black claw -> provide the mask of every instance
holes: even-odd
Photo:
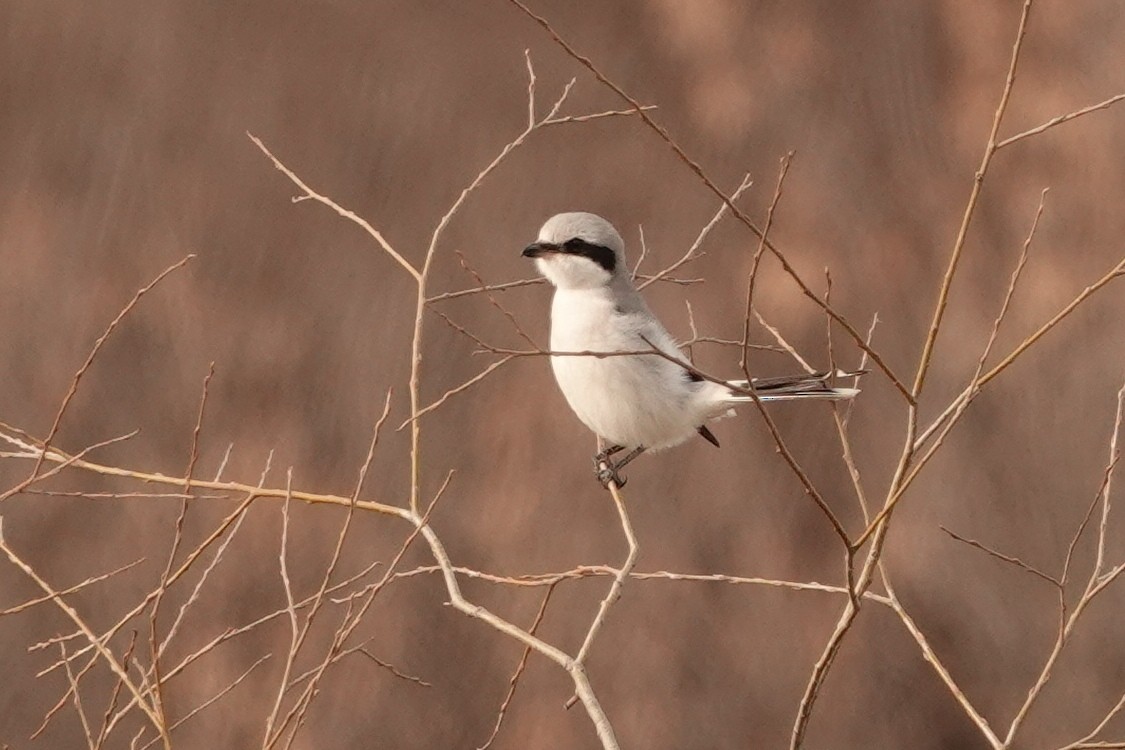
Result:
[[[594,456],[593,460],[596,478],[601,483],[604,488],[608,489],[611,482],[616,484],[619,489],[624,487],[628,480],[619,474],[616,467],[609,459],[605,451]]]
[[[609,489],[610,484],[613,483],[620,489],[624,487],[628,481],[626,477],[621,476],[613,466],[603,468],[599,466],[596,472],[596,476],[598,480],[604,488]]]
[[[620,475],[619,470],[639,455],[646,450],[643,446],[636,447],[623,458],[615,464],[609,457],[625,449],[623,445],[613,445],[595,455],[593,459],[596,478],[608,490],[611,482],[616,484],[619,489],[624,487],[627,482],[627,478]]]

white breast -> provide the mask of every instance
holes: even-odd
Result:
[[[642,445],[651,449],[670,447],[690,437],[705,420],[714,415],[716,405],[710,384],[694,383],[687,379],[683,368],[657,355],[598,357],[589,356],[552,356],[551,363],[556,379],[568,403],[584,424],[607,441],[630,448]],[[552,307],[551,350],[559,352],[595,351],[600,352],[648,350],[648,341],[666,350],[676,351],[667,333],[646,314],[630,314],[618,309],[608,288],[556,290]]]

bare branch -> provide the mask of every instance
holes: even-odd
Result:
[[[372,237],[387,254],[416,280],[420,279],[420,272],[396,250],[390,245],[381,232],[364,219],[352,211],[344,208],[331,199],[314,191],[290,169],[276,157],[260,139],[248,131],[247,135],[256,146],[271,160],[275,167],[287,177],[302,191],[303,195],[293,198],[294,202],[309,199],[314,200],[328,207],[344,218],[356,224]]]
[[[647,277],[637,277],[642,279],[642,283],[638,284],[638,289],[643,289],[655,281],[669,280],[670,275],[687,263],[700,257],[702,254],[699,250],[713,229],[721,220],[728,210],[728,204],[723,202],[709,221],[701,230],[694,241],[680,258],[654,275]],[[731,200],[736,201],[753,183],[748,172],[731,195]],[[636,267],[640,266],[639,259]],[[638,276],[635,270],[634,277]]]
[[[948,670],[940,660],[914,620],[906,611],[897,597],[888,579],[884,575],[884,583],[887,589],[889,604],[920,648],[925,659],[933,668],[962,709],[982,733],[984,737],[995,750],[999,750],[1004,746],[987,720],[979,712],[957,684]]]
[[[1024,139],[1038,134],[1065,122],[1099,110],[1106,109],[1120,101],[1125,100],[1125,94],[1118,94],[1101,102],[1057,117],[1041,125],[1008,138],[997,144],[997,149],[1003,148]]]
[[[1113,427],[1109,444],[1109,457],[1101,490],[1102,511],[1099,528],[1095,566],[1095,576],[1101,573],[1104,568],[1106,559],[1106,542],[1111,504],[1111,491],[1114,468],[1121,455],[1118,444],[1125,408],[1125,383],[1117,394],[1117,403]]]
[[[943,319],[953,281],[966,241],[970,224],[975,212],[985,177],[998,146],[997,137],[1010,97],[1032,5],[1032,0],[1024,0],[1015,42],[1013,46],[1008,71],[1000,101],[995,112],[991,129],[981,163],[974,177],[973,185],[940,289],[931,324],[924,343],[911,393],[916,400],[921,393],[931,361],[934,347]]]
[[[630,116],[635,114],[635,110],[614,110],[578,116],[570,116],[556,117],[545,120],[541,123],[541,127],[572,123],[580,123],[589,122],[595,120],[621,116]],[[657,109],[657,105],[646,105],[641,107],[641,111],[651,111]]]
[[[604,624],[610,607],[619,599],[624,582],[634,567],[638,552],[638,544],[619,487],[614,483],[610,483],[609,489],[614,502],[628,547],[628,552],[625,560],[615,576],[608,592],[601,602],[596,615],[589,627],[580,649],[575,657],[575,661],[580,664],[584,663],[596,637]]]
[[[784,181],[790,167],[794,153],[790,151],[781,161],[774,193],[768,208],[765,222],[757,248],[753,255],[747,283],[744,316],[744,326],[742,340],[742,350],[739,367],[747,380],[751,379],[748,356],[749,354],[750,322],[756,279],[760,267],[760,263],[773,222],[774,214],[783,192]]]
[[[14,552],[3,538],[2,519],[0,519],[0,551],[4,552],[8,559],[49,596],[52,600],[71,620],[81,631],[88,641],[133,695],[138,704],[162,739],[166,750],[170,750],[171,746],[166,727],[153,707],[143,698],[139,688],[135,685],[119,662],[76,611],[28,564]]]
[[[977,541],[963,537],[943,526],[939,525],[940,529],[954,539],[968,545],[1004,562],[1011,564],[1048,582],[1060,588],[1063,584],[1058,580],[1014,556],[1009,556],[994,550]]]
[[[498,734],[507,710],[513,697],[520,678],[525,669],[532,650],[531,646],[525,646],[523,653],[515,671],[509,681],[509,688],[502,702],[492,732],[485,742],[477,750],[488,750]],[[528,631],[529,634],[534,635],[545,615],[547,607],[554,589],[558,582],[556,581],[548,586],[540,607]]]
[[[508,289],[532,285],[540,285],[546,283],[546,279],[542,278],[534,278],[532,279],[524,279],[516,281],[478,287],[435,295],[427,299],[428,304],[441,301],[479,294],[491,291],[502,291]]]
[[[51,443],[57,434],[63,417],[78,388],[80,381],[93,362],[103,345],[119,324],[131,311],[143,296],[169,275],[183,266],[196,257],[194,254],[189,254],[157,275],[149,284],[139,290],[111,322],[104,332],[96,341],[85,361],[73,377],[71,384],[59,407],[47,436],[41,445],[42,452],[36,462],[28,482],[29,485],[38,474]],[[5,493],[1,500],[10,493]]]
[[[358,648],[358,652],[380,667],[397,677],[406,681],[415,683],[423,687],[432,687],[431,683],[415,676],[404,673],[393,665],[375,656],[365,648]]]
[[[90,577],[79,583],[67,588],[58,590],[56,593],[60,596],[72,594],[92,584],[100,582],[132,568],[143,562],[145,558],[140,558],[132,562],[119,567],[109,572],[96,576]],[[47,594],[27,601],[23,603],[0,611],[0,616],[15,614],[52,599],[51,595]]]

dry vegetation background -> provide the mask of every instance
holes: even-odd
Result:
[[[224,478],[256,485],[272,451],[268,487],[320,491],[350,497],[389,389],[395,391],[361,497],[403,507],[411,490],[408,382],[415,285],[359,227],[309,200],[245,136],[250,130],[310,186],[372,222],[411,263],[421,264],[439,217],[527,122],[525,48],[536,68],[540,116],[571,76],[578,79],[561,115],[628,108],[510,2],[80,2],[4,0],[0,23],[0,420],[43,439],[92,344],[138,289],[190,252],[198,256],[143,297],[97,353],[51,442],[69,452],[139,429],[139,435],[91,453],[98,462],[182,477],[191,458],[204,380],[213,361],[193,475]],[[902,379],[911,381],[1001,92],[1022,7],[1015,1],[741,3],[730,0],[573,3],[533,3],[567,41],[640,102],[725,191],[749,172],[756,182],[738,202],[760,224],[772,199],[780,157],[796,151],[770,235],[818,294],[831,267],[833,304],[863,331],[878,312],[873,345]],[[1120,280],[1095,294],[985,389],[895,510],[883,558],[901,602],[973,707],[1003,736],[1051,652],[1059,626],[1054,584],[949,537],[940,525],[1058,577],[1078,527],[1103,483],[1125,362],[1125,303]],[[848,597],[752,584],[628,579],[588,656],[589,679],[625,748],[786,747],[811,674]],[[455,564],[508,576],[619,564],[626,554],[614,502],[590,476],[593,439],[568,411],[541,356],[513,360],[423,420],[421,506],[455,473],[431,520]],[[973,219],[919,414],[924,426],[970,381],[1044,190],[1050,187],[1026,267],[994,351],[1005,354],[1121,260],[1125,225],[1125,115],[1119,105],[1068,122],[997,152]],[[468,198],[436,245],[430,282],[433,293],[476,287],[455,250],[490,284],[534,275],[519,253],[548,215],[590,209],[614,221],[636,259],[642,225],[652,269],[680,257],[720,202],[636,115],[535,131]],[[488,740],[524,646],[452,608],[439,575],[395,579],[380,591],[349,642],[370,652],[343,657],[325,673],[292,747],[476,748]],[[721,451],[700,442],[634,463],[624,495],[639,542],[637,569],[845,584],[840,541],[780,456],[754,408],[739,418],[716,425]],[[70,469],[0,503],[5,544],[57,590],[143,558],[141,564],[64,597],[100,633],[160,584],[182,508],[178,498],[96,497],[93,493],[177,491]],[[970,748],[990,746],[890,606],[868,599],[843,640],[803,736],[807,748]],[[1001,138],[1125,92],[1125,10],[1119,0],[1044,1],[1034,7]],[[172,724],[262,661],[238,686],[170,734],[175,747],[261,747],[291,642],[285,614],[213,650],[162,688],[163,708]],[[1118,580],[1087,607],[1012,746],[1056,749],[1085,737],[1124,698],[1125,584]],[[36,740],[29,739],[71,683],[56,663],[60,645],[28,649],[76,626],[50,601],[0,617],[0,747],[71,748],[87,745],[79,711],[68,698]],[[279,560],[285,502],[259,497],[250,507],[167,650],[170,665],[224,632],[287,606]],[[654,285],[647,296],[675,335],[690,336],[684,296],[703,335],[738,339],[755,236],[728,216],[682,273],[704,283]],[[598,747],[583,707],[562,709],[574,686],[564,671],[533,653],[508,708],[493,748]],[[829,409],[813,403],[771,409],[786,442],[853,538],[865,528]],[[851,444],[864,482],[879,505],[902,447],[905,402],[874,367],[851,418]],[[348,513],[341,506],[290,503],[287,576],[298,599],[316,593]],[[768,256],[757,281],[756,306],[815,366],[827,365],[824,317]],[[351,520],[333,583],[382,561],[352,588],[380,580],[412,528],[396,518],[358,511]],[[420,400],[428,404],[493,360],[472,354],[474,344],[427,311]],[[555,585],[537,634],[573,655],[609,586],[605,576]],[[526,628],[537,615],[546,589],[462,580],[466,596]],[[526,348],[507,320],[481,294],[440,303],[442,312],[494,345]],[[243,499],[204,490],[185,515],[178,561],[203,541]],[[536,284],[497,295],[537,342],[546,343],[548,288]],[[347,606],[326,600],[291,677],[320,662]],[[95,737],[118,681],[101,661],[79,689]],[[213,544],[185,580],[168,590],[155,624],[163,638],[215,551]],[[119,660],[136,630],[134,679],[150,661],[150,616],[142,612],[108,644]],[[0,564],[0,612],[43,595],[24,570]],[[1072,609],[1095,562],[1100,508],[1073,556]],[[738,352],[699,345],[696,362],[713,374],[736,375]],[[1125,561],[1121,511],[1104,529],[1105,571]],[[104,743],[127,748],[148,719],[134,709]],[[36,462],[0,460],[0,492],[19,485]],[[756,374],[792,372],[787,355],[754,352]],[[1116,715],[1091,742],[1123,748],[1125,716]],[[837,328],[833,345],[844,366],[860,361],[856,345]],[[395,569],[433,564],[419,538]]]

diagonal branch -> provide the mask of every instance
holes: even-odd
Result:
[[[1003,90],[995,114],[983,157],[974,178],[973,185],[940,289],[931,324],[924,343],[911,393],[916,400],[920,396],[932,358],[934,346],[942,323],[953,281],[966,241],[970,224],[975,212],[985,177],[998,146],[997,137],[1011,94],[1033,0],[1025,0],[1022,11]]]
[[[91,629],[82,617],[26,562],[8,545],[3,536],[2,519],[0,519],[0,551],[44,592],[66,614],[105,661],[109,667],[133,695],[138,704],[162,739],[166,750],[171,750],[171,744],[167,729],[161,717],[143,696],[139,689],[116,658]]]
[[[1059,116],[1038,126],[1010,137],[997,144],[997,150],[1013,144],[1024,139],[1041,133],[1058,125],[1068,121],[1102,109],[1107,109],[1118,102],[1125,100],[1125,94],[1118,94],[1099,103]]]
[[[43,452],[37,460],[28,483],[34,480],[42,466],[46,452],[57,433],[66,410],[75,394],[83,376],[92,364],[103,345],[118,325],[138,303],[143,296],[169,275],[183,266],[196,257],[194,254],[189,254],[157,275],[149,284],[137,291],[132,299],[111,322],[104,332],[96,341],[87,358],[75,374],[70,386],[57,412],[52,425],[42,445]]]
[[[372,237],[387,254],[416,280],[420,279],[420,272],[396,250],[385,238],[381,232],[353,211],[344,208],[334,201],[310,188],[300,177],[276,157],[259,138],[248,131],[247,136],[271,161],[273,165],[302,190],[303,195],[293,198],[294,202],[310,199],[314,200],[330,208],[338,214],[361,227],[368,235]]]

